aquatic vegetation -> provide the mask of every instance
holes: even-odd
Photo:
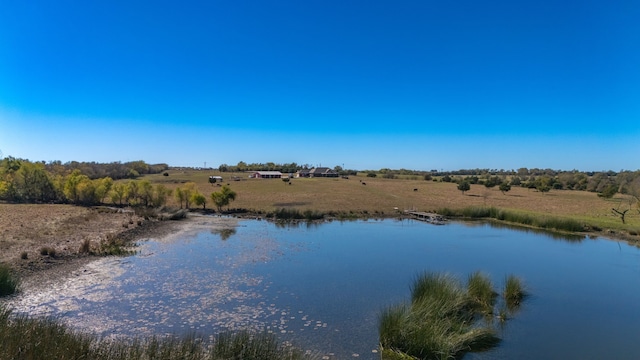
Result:
[[[273,334],[253,334],[249,332],[225,333],[218,335],[209,343],[193,335],[181,338],[173,337],[153,337],[146,339],[120,340],[102,340],[94,336],[73,331],[64,325],[50,318],[41,319],[28,317],[23,315],[12,315],[10,310],[0,306],[0,337],[3,347],[0,353],[0,360],[11,359],[93,359],[97,360],[164,359],[220,360],[226,359],[271,360],[294,360],[307,358],[299,351],[289,346],[280,345]]]
[[[493,314],[497,296],[488,277],[478,272],[469,276],[466,290],[456,278],[446,274],[424,273],[417,276],[411,287],[411,302],[389,307],[383,310],[379,319],[379,338],[383,359],[446,359],[459,358],[468,352],[486,351],[496,346],[500,340],[491,322],[480,322],[480,315]]]
[[[305,220],[309,221],[322,219],[326,216],[324,213],[307,209],[301,212],[299,209],[293,209],[281,208],[271,213],[267,214],[267,217],[271,217],[277,220]]]
[[[520,305],[526,294],[524,287],[520,279],[513,275],[506,276],[503,295],[506,304],[509,309],[517,309]]]
[[[0,296],[7,296],[15,293],[18,289],[19,285],[19,281],[11,272],[10,268],[6,265],[0,264]]]
[[[545,229],[572,232],[580,232],[585,231],[585,224],[570,218],[554,217],[543,215],[532,214],[501,209],[493,207],[481,207],[474,206],[461,209],[440,208],[436,212],[441,215],[450,217],[481,218],[487,218],[492,219]]]
[[[487,315],[491,315],[493,312],[497,293],[493,288],[490,278],[478,271],[468,276],[467,289],[468,294],[477,307],[477,309]]]

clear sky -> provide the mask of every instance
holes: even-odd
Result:
[[[356,169],[403,168],[420,170],[478,168],[515,169],[522,167],[591,170],[640,169],[640,1],[512,1],[386,1],[366,0],[245,1],[241,0],[173,1],[52,1],[4,1],[0,10],[0,149],[3,155],[35,160],[88,161],[104,162],[141,160],[175,166],[195,166],[263,162],[312,164]]]

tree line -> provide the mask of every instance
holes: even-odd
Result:
[[[80,205],[88,205],[111,204],[119,206],[161,207],[166,205],[168,200],[174,195],[179,205],[188,209],[193,205],[205,208],[208,201],[207,197],[198,191],[195,183],[191,182],[172,190],[161,184],[152,185],[148,180],[131,180],[124,182],[115,182],[111,176],[92,178],[97,175],[96,170],[104,171],[115,168],[110,166],[117,163],[98,165],[94,163],[72,163],[63,171],[55,166],[61,165],[55,162],[47,164],[8,157],[0,161],[0,200],[18,203],[68,203]],[[220,210],[236,198],[236,193],[227,186],[223,186],[221,190],[210,195],[211,202]],[[136,177],[140,174],[139,170],[145,172],[166,170],[166,166],[147,165],[142,162],[133,162],[129,168],[121,168],[120,175],[131,170],[135,171]],[[90,165],[89,176],[77,167],[81,164]]]
[[[469,189],[461,183],[485,185],[487,188],[498,187],[503,191],[509,191],[511,186],[518,186],[531,189],[536,189],[542,192],[553,190],[579,190],[599,193],[601,197],[609,198],[618,193],[631,195],[637,199],[640,198],[640,171],[624,171],[619,173],[603,172],[593,173],[591,176],[582,172],[560,172],[555,175],[514,175],[510,176],[485,174],[481,175],[455,176],[445,175],[439,178],[429,175],[425,175],[425,180],[432,180],[457,183],[460,190]]]
[[[315,166],[308,164],[286,163],[280,164],[272,162],[262,163],[245,163],[243,160],[234,165],[222,164],[217,168],[221,172],[235,172],[258,171],[279,171],[286,174],[286,173],[293,174],[300,170],[309,170]],[[336,166],[332,168],[341,175],[356,175],[358,171],[356,170],[343,169],[342,166]]]

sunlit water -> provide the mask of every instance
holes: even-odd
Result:
[[[489,275],[496,286],[501,286],[506,275],[514,274],[523,279],[530,294],[520,311],[500,330],[503,341],[498,348],[484,354],[470,354],[467,358],[534,359],[636,359],[640,354],[640,250],[627,244],[605,239],[568,240],[544,234],[495,227],[481,223],[451,223],[441,227],[409,220],[359,221],[280,227],[267,221],[240,221],[234,233],[202,232],[170,242],[149,241],[143,244],[139,256],[96,261],[59,284],[37,292],[29,291],[10,301],[16,311],[53,315],[75,327],[105,336],[197,333],[206,337],[226,329],[254,329],[276,333],[281,340],[292,342],[302,349],[333,358],[377,359],[377,317],[382,308],[408,299],[411,280],[422,271],[448,272],[464,280],[469,273],[480,270]]]

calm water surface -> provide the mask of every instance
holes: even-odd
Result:
[[[57,316],[71,324],[104,335],[179,334],[189,332],[210,335],[225,329],[249,328],[270,331],[304,349],[336,358],[377,358],[373,351],[377,345],[377,316],[382,308],[408,299],[411,280],[421,271],[448,272],[464,280],[469,273],[480,270],[489,275],[497,286],[501,286],[506,275],[514,274],[522,278],[531,294],[515,317],[500,331],[503,341],[499,347],[487,353],[468,355],[469,359],[638,359],[640,355],[640,250],[624,243],[602,239],[569,240],[538,233],[495,227],[482,223],[451,223],[441,227],[408,220],[369,220],[283,227],[265,221],[241,221],[233,233],[203,232],[168,243],[151,241],[144,244],[140,255],[121,259],[110,259],[84,271],[99,273],[107,266],[110,275],[89,283],[70,280],[60,289],[54,289],[48,294],[25,294],[14,300],[16,309],[32,313],[42,312]]]

